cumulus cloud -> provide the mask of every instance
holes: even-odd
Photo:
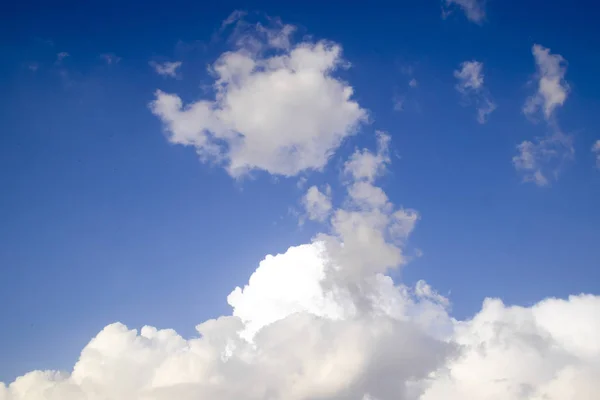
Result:
[[[485,20],[486,16],[485,7],[486,0],[445,0],[445,8],[443,12],[444,17],[449,13],[453,7],[457,7],[461,9],[469,20],[477,24],[482,24]]]
[[[551,54],[549,49],[535,43],[532,50],[537,69],[537,89],[535,94],[527,99],[523,109],[524,115],[531,117],[541,111],[549,132],[546,136],[538,137],[531,141],[526,140],[517,145],[518,154],[512,160],[517,171],[521,173],[525,182],[532,182],[539,186],[548,186],[552,180],[558,177],[565,161],[574,158],[574,149],[571,137],[563,133],[554,114],[556,109],[564,104],[569,92],[569,86],[564,79],[566,72],[566,62],[562,56],[557,54]]]
[[[233,313],[197,325],[198,338],[186,339],[170,329],[160,330],[147,326],[138,331],[117,323],[105,327],[83,350],[71,372],[33,371],[6,385],[0,383],[0,400],[78,400],[123,399],[158,400],[176,399],[323,400],[451,400],[455,399],[594,400],[600,387],[597,377],[600,373],[600,296],[580,295],[564,299],[548,299],[529,307],[506,306],[498,299],[487,299],[474,318],[458,322],[448,314],[449,301],[422,280],[412,287],[394,283],[385,271],[403,264],[402,250],[418,219],[416,212],[395,207],[376,183],[388,163],[389,136],[379,132],[377,153],[365,149],[355,152],[344,167],[347,178],[347,201],[332,213],[326,233],[316,235],[311,243],[289,248],[285,253],[265,257],[244,287],[233,290],[227,299]]]
[[[599,169],[600,167],[600,140],[597,140],[592,147],[592,152],[595,153],[596,157],[596,165]]]
[[[150,61],[149,64],[155,71],[158,74],[162,76],[175,77],[177,76],[177,71],[182,64],[180,61],[159,63],[154,61]]]
[[[289,37],[293,29],[276,22],[274,27],[254,26],[237,37],[235,49],[222,54],[210,69],[215,77],[215,100],[207,99],[184,105],[179,95],[156,91],[156,98],[150,105],[151,111],[161,119],[171,142],[194,147],[202,160],[209,160],[222,164],[232,176],[238,177],[252,170],[262,170],[276,175],[293,176],[303,171],[322,169],[344,138],[355,133],[358,125],[367,119],[367,112],[354,100],[352,87],[333,76],[335,70],[348,64],[343,62],[341,46],[325,41],[290,44]]]
[[[459,69],[454,71],[454,75],[458,82],[455,87],[457,91],[462,94],[464,100],[474,103],[477,109],[477,121],[481,124],[487,122],[488,116],[496,109],[496,105],[491,98],[489,92],[484,86],[483,63],[474,60],[462,62]]]
[[[488,399],[531,399],[535,400],[584,399],[591,400],[596,398],[600,385],[595,377],[600,376],[600,343],[597,338],[600,331],[600,318],[597,314],[600,307],[600,296],[578,295],[564,299],[547,299],[529,308],[504,305],[499,299],[488,299],[484,302],[482,310],[471,320],[455,323],[453,340],[463,348],[459,356],[449,362],[445,370],[434,373],[431,385],[422,396],[421,400]]]
[[[371,185],[374,194],[377,172],[383,170],[378,163],[369,162],[370,168],[348,168],[350,178],[347,203],[332,215],[329,233],[317,235],[311,243],[289,248],[285,253],[265,257],[244,287],[233,290],[227,299],[233,313],[197,325],[198,338],[186,339],[172,330],[146,326],[138,331],[117,323],[107,326],[85,347],[71,372],[33,371],[0,388],[0,400],[140,399],[144,400],[217,398],[226,399],[428,400],[497,399],[534,400],[593,400],[598,393],[600,368],[600,297],[588,295],[571,296],[567,299],[546,299],[530,307],[507,306],[499,299],[486,299],[481,310],[472,318],[460,322],[448,314],[449,301],[422,280],[412,287],[394,283],[383,267],[401,264],[402,242],[393,238],[409,236],[416,220],[414,214],[395,207],[378,192],[373,200],[354,195],[351,188],[357,183]],[[377,154],[363,149],[352,157],[385,161],[382,138]],[[401,226],[396,234],[386,232],[399,221]],[[345,279],[350,271],[352,280]]]

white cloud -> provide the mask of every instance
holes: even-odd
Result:
[[[394,283],[385,273],[387,268],[401,265],[404,240],[414,228],[418,214],[394,206],[375,182],[388,162],[389,137],[380,132],[378,152],[357,151],[346,164],[348,201],[333,212],[328,233],[317,235],[311,243],[289,248],[285,253],[265,257],[244,287],[234,289],[227,299],[233,314],[197,325],[198,338],[185,339],[172,330],[160,330],[147,326],[137,332],[117,323],[107,326],[85,347],[71,372],[35,371],[19,378],[7,386],[0,384],[0,400],[65,400],[136,399],[143,400],[194,399],[301,400],[461,400],[467,398],[482,400],[504,399],[527,400],[594,400],[600,388],[600,296],[575,295],[565,300],[547,299],[529,307],[508,307],[497,299],[487,299],[475,317],[461,322],[448,315],[449,300],[421,280],[413,288]]]
[[[177,76],[177,71],[183,63],[181,61],[171,62],[158,63],[154,61],[148,63],[154,69],[156,73],[162,76],[175,77]]]
[[[566,61],[560,54],[551,54],[549,49],[536,43],[531,50],[536,62],[538,83],[536,93],[532,96],[528,98],[523,108],[523,112],[527,115],[532,115],[541,110],[546,120],[551,118],[556,108],[563,105],[567,98],[569,93],[569,85],[564,79],[566,72]]]
[[[384,173],[390,161],[389,154],[390,136],[379,130],[376,134],[377,140],[377,153],[365,149],[356,150],[344,165],[344,175],[350,180],[346,182],[347,194],[346,205],[333,211],[330,221],[330,234],[318,234],[316,239],[325,243],[329,256],[333,260],[331,273],[337,282],[344,282],[350,285],[356,285],[366,276],[384,272],[389,269],[398,267],[406,262],[403,250],[403,242],[413,230],[418,218],[417,211],[397,208],[391,203],[382,188],[375,185],[376,179]],[[334,267],[341,264],[343,268]]]
[[[461,93],[465,93],[470,90],[475,91],[479,91],[483,86],[484,80],[484,76],[482,71],[483,67],[483,63],[476,61],[466,61],[461,64],[461,69],[454,71],[454,75],[459,81],[456,87]]]
[[[113,53],[105,53],[100,55],[100,58],[104,60],[104,62],[108,65],[116,64],[120,62],[121,60],[122,59],[115,54]]]
[[[478,24],[482,24],[485,20],[486,16],[485,7],[486,0],[444,0],[447,9],[444,10],[444,16],[450,11],[446,10],[451,7],[454,6],[461,8],[464,13],[469,20],[473,22]]]
[[[347,136],[354,134],[358,125],[367,120],[367,113],[352,98],[354,89],[331,74],[343,64],[340,45],[324,41],[315,43],[305,42],[286,48],[290,29],[279,23],[275,28],[253,27],[253,34],[243,33],[236,42],[240,47],[221,55],[211,68],[216,78],[214,85],[216,96],[214,100],[201,100],[185,106],[179,96],[157,91],[156,98],[150,105],[152,112],[162,120],[171,142],[195,147],[202,160],[211,160],[223,164],[230,174],[237,177],[256,169],[279,175],[292,176],[306,170],[321,170],[326,164],[330,156]]]
[[[312,186],[307,191],[302,200],[303,205],[310,220],[319,221],[324,221],[328,216],[332,207],[330,196],[331,196],[331,188],[327,185],[325,193],[321,192],[316,186]]]
[[[409,82],[409,84],[408,82],[409,87],[414,88],[418,86],[418,83],[416,79],[414,78],[412,78]]]
[[[389,153],[389,144],[391,139],[389,135],[381,131],[376,132],[378,150],[376,154],[366,149],[359,151],[355,151],[344,165],[344,173],[356,181],[365,180],[372,183],[376,178],[385,172],[386,165],[390,162]]]
[[[518,154],[513,157],[513,164],[518,171],[523,174],[523,181],[532,182],[539,186],[548,186],[552,180],[557,178],[565,161],[574,158],[574,150],[571,137],[563,133],[554,115],[556,108],[563,105],[569,93],[569,87],[564,78],[566,71],[566,62],[562,56],[551,54],[549,49],[536,44],[532,51],[536,63],[538,83],[536,93],[527,99],[523,111],[525,115],[530,116],[541,110],[549,131],[545,137],[537,137],[533,141],[525,140],[517,146]]]
[[[464,99],[474,103],[477,109],[477,120],[480,124],[484,124],[487,120],[489,116],[497,107],[493,101],[488,91],[484,86],[483,63],[474,60],[462,62],[459,69],[454,71],[454,76],[458,81],[456,88],[463,96]]]
[[[472,320],[455,323],[453,340],[463,348],[458,357],[448,363],[447,368],[436,373],[432,378],[432,383],[420,400],[499,399],[532,400],[595,399],[600,388],[597,378],[600,374],[600,343],[598,339],[600,331],[600,297],[581,295],[571,296],[568,300],[547,299],[529,308],[519,307],[507,307],[499,299],[486,299],[482,309]]]
[[[600,167],[600,140],[597,140],[592,147],[592,152],[596,154],[596,165],[599,169]]]

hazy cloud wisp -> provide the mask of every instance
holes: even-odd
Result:
[[[513,157],[513,164],[517,171],[521,173],[525,182],[532,182],[539,186],[548,186],[552,180],[556,179],[560,173],[563,163],[574,156],[574,150],[571,137],[562,132],[554,112],[564,104],[568,96],[570,89],[564,78],[567,70],[566,61],[560,54],[552,54],[548,48],[535,44],[532,49],[537,71],[536,76],[537,89],[535,93],[527,99],[523,108],[523,113],[530,118],[534,117],[537,113],[541,113],[549,131],[547,135],[524,141],[517,146],[518,154]]]
[[[455,86],[458,92],[462,94],[464,101],[475,104],[477,111],[477,121],[481,124],[486,123],[489,116],[497,107],[484,84],[483,63],[474,60],[462,62],[459,69],[454,71],[454,77],[459,81]]]

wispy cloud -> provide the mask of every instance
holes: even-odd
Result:
[[[112,53],[103,53],[105,54],[101,54],[100,57],[107,65],[111,65],[119,63],[121,61],[121,57],[118,57],[116,54]]]
[[[469,20],[477,24],[481,24],[485,21],[486,17],[485,4],[487,0],[443,0],[445,4],[443,11],[442,16],[445,17],[451,12],[453,7],[457,7],[461,9]]]
[[[596,158],[596,167],[600,169],[600,140],[597,140],[592,147],[591,151],[595,154]]]
[[[64,59],[65,59],[71,55],[67,52],[59,52],[58,54],[57,52],[55,64],[57,65],[61,65]]]
[[[419,105],[415,98],[415,92],[420,83],[417,80],[414,76],[416,69],[414,65],[408,64],[402,64],[399,68],[400,73],[406,77],[406,84],[409,88],[398,89],[392,98],[393,108],[394,111],[403,112],[409,107],[419,110]]]
[[[490,93],[484,85],[483,63],[474,60],[462,62],[459,69],[454,71],[454,75],[458,82],[455,87],[458,92],[462,94],[464,100],[468,103],[474,103],[477,110],[477,121],[481,124],[486,123],[489,116],[497,107],[491,97]]]
[[[181,67],[182,63],[181,61],[160,63],[152,61],[148,63],[155,71],[158,74],[162,76],[177,77],[177,70]]]
[[[558,178],[564,162],[573,158],[574,154],[574,150],[571,137],[557,130],[547,136],[537,137],[532,141],[525,140],[517,146],[518,154],[514,156],[512,160],[515,168],[523,174],[523,181],[535,183],[536,185],[541,187],[549,185],[551,180]]]
[[[393,106],[393,110],[398,112],[402,112],[405,111],[406,96],[404,95],[395,95],[392,100]]]
[[[523,174],[523,181],[532,182],[539,186],[548,186],[552,180],[557,179],[565,161],[572,159],[575,153],[571,137],[562,132],[555,114],[556,110],[564,104],[570,91],[569,85],[564,79],[567,69],[567,62],[560,54],[552,54],[548,48],[535,44],[532,49],[537,71],[536,75],[537,85],[536,92],[527,99],[523,108],[523,112],[528,118],[532,118],[540,112],[549,132],[546,136],[538,137],[531,141],[526,140],[516,146],[518,153],[512,160],[516,170]]]
[[[532,51],[537,67],[537,92],[526,100],[523,111],[527,116],[532,116],[539,111],[543,111],[543,115],[546,120],[551,119],[556,109],[564,104],[568,96],[570,89],[568,84],[564,79],[567,69],[567,64],[565,59],[559,54],[551,54],[549,49],[537,44],[534,44]]]

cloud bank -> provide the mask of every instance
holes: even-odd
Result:
[[[384,154],[390,138],[380,133],[379,152],[357,151],[345,165],[349,175],[345,202],[333,211],[325,232],[315,236],[313,242],[289,248],[285,253],[264,258],[245,287],[233,290],[227,298],[233,313],[197,325],[198,337],[187,339],[168,329],[161,330],[147,326],[138,331],[117,323],[105,327],[83,350],[71,372],[33,371],[0,388],[0,400],[103,400],[232,399],[340,400],[344,399],[413,400],[511,399],[526,400],[593,400],[600,389],[600,297],[584,295],[544,300],[530,307],[507,306],[498,299],[486,299],[481,310],[472,319],[457,321],[448,314],[449,301],[421,280],[413,287],[395,283],[384,273],[405,263],[404,246],[418,219],[418,213],[394,206],[375,181],[387,160]]]
[[[311,188],[307,194],[307,204],[318,204],[317,219],[323,221],[324,229],[308,243],[290,247],[285,253],[265,256],[244,287],[235,288],[227,298],[232,314],[198,324],[196,338],[184,338],[172,330],[146,326],[137,331],[117,322],[106,327],[85,347],[71,372],[33,371],[6,385],[0,383],[0,400],[196,400],[200,399],[249,400],[594,400],[600,390],[600,297],[582,294],[563,299],[546,299],[530,307],[507,306],[498,299],[485,299],[481,310],[471,318],[460,322],[449,315],[450,301],[422,280],[413,287],[395,283],[386,273],[405,264],[408,239],[421,218],[417,211],[393,204],[378,182],[390,163],[391,136],[383,132],[376,133],[377,149],[357,149],[343,165],[344,199],[336,205],[329,196]],[[326,98],[344,101],[328,104],[333,109],[351,109],[355,124],[366,111],[340,94],[348,87],[325,74],[321,56],[330,61],[336,57],[331,46],[302,44],[285,54],[275,63],[283,69],[255,71],[244,66],[248,59],[236,65],[246,72],[224,68],[217,79],[233,79],[235,89],[223,89],[224,102],[194,104],[184,109],[174,95],[159,94],[152,108],[173,130],[173,134],[189,138],[197,151],[204,152],[215,132],[220,132],[222,120],[202,139],[203,132],[192,127],[204,127],[211,118],[240,121],[247,121],[228,108],[247,84],[270,88],[296,84],[288,66],[303,59],[293,74],[307,74],[308,93],[297,93],[299,106],[306,107],[304,94],[311,98],[316,82]],[[230,172],[235,164],[289,175],[303,164],[317,169],[332,150],[332,139],[341,125],[318,113],[307,123],[315,128],[310,135],[318,149],[311,149],[298,158],[307,157],[312,163],[295,160],[289,164],[275,154],[267,161],[252,163],[243,149],[222,151]],[[309,133],[290,124],[280,126],[277,111],[289,116],[288,104],[264,115],[265,120],[237,133],[253,141],[271,137],[275,125],[284,138],[269,149],[297,140],[288,131]],[[282,74],[281,80],[270,82],[271,73]],[[303,55],[298,59],[292,53],[297,50]],[[224,56],[239,57],[236,52]]]

